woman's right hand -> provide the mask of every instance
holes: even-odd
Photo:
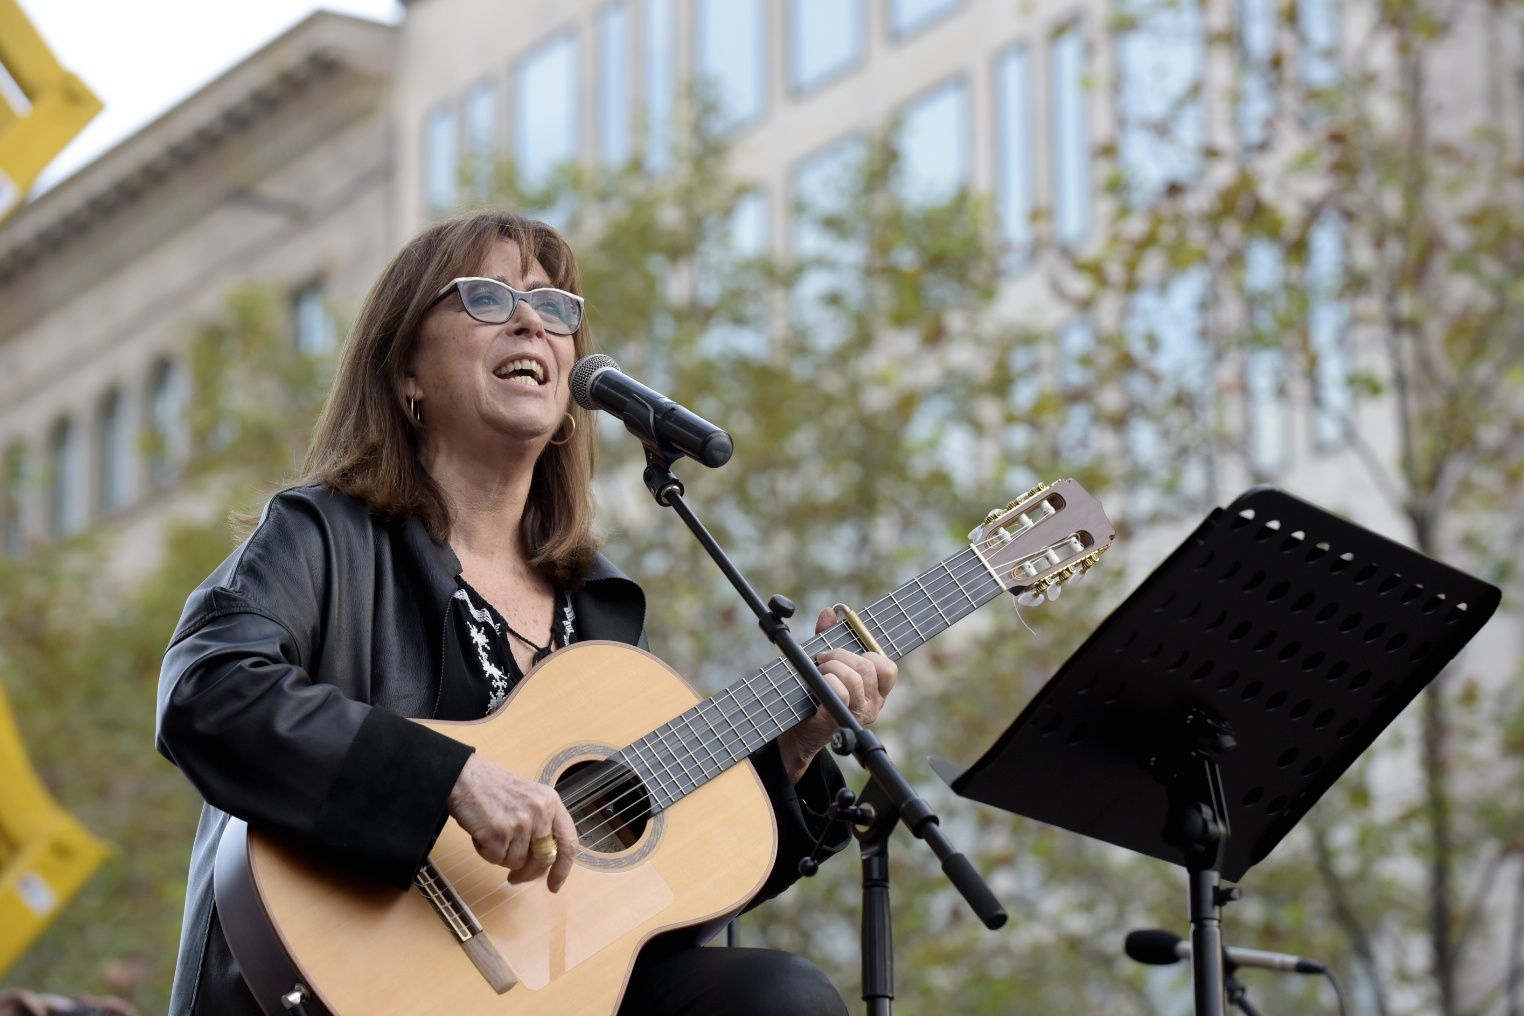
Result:
[[[550,787],[514,774],[479,753],[473,753],[467,760],[448,799],[449,814],[469,834],[478,853],[489,862],[509,869],[508,882],[516,884],[533,881],[548,874],[547,885],[551,892],[558,891],[567,878],[579,848],[576,827],[559,795]],[[546,835],[554,835],[558,851],[553,863],[533,857],[531,841]]]

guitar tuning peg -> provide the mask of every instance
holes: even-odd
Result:
[[[1029,590],[1016,596],[1016,601],[1017,605],[1022,606],[1034,607],[1039,606],[1044,602],[1043,597],[1041,592],[1034,590]]]
[[[1067,585],[1077,585],[1083,580],[1088,571],[1088,565],[1083,564],[1074,568],[1072,574],[1067,580]]]
[[[1045,589],[1045,594],[1048,602],[1053,602],[1057,600],[1061,594],[1063,587],[1061,583],[1054,583]]]

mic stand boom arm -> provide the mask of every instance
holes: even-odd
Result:
[[[1002,906],[965,856],[954,849],[940,828],[938,818],[898,770],[875,735],[861,725],[827,683],[819,669],[793,636],[785,620],[794,613],[794,605],[779,595],[766,604],[682,498],[684,487],[670,469],[679,454],[668,455],[647,446],[643,480],[658,504],[675,510],[756,616],[762,629],[805,683],[817,701],[828,709],[841,728],[834,740],[847,747],[900,814],[900,818],[915,837],[926,841],[941,862],[942,870],[985,925],[993,930],[1003,926],[1007,918]]]

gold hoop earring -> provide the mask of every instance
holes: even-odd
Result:
[[[568,412],[564,415],[570,424],[570,428],[565,436],[559,440],[552,438],[548,443],[554,446],[563,446],[571,441],[576,432],[577,426],[577,420]]]
[[[416,425],[421,429],[423,425],[421,415],[417,409],[415,399],[409,395],[408,400],[409,412]]]

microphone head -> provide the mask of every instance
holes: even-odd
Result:
[[[1177,948],[1183,940],[1180,936],[1164,930],[1151,929],[1133,931],[1127,934],[1124,947],[1127,955],[1137,962],[1156,965],[1168,965],[1178,962],[1180,958]]]
[[[618,370],[618,364],[612,357],[601,353],[595,353],[584,357],[575,364],[569,376],[569,386],[573,400],[581,407],[591,411],[599,408],[592,399],[591,388],[594,377],[603,370],[610,369]]]

